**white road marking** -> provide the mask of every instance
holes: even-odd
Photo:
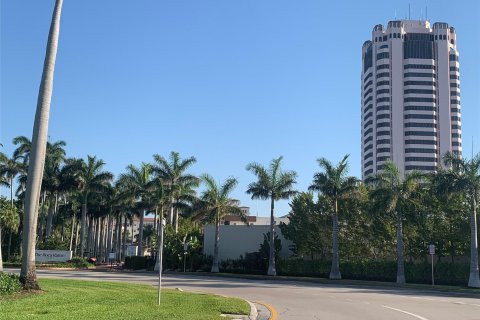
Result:
[[[386,308],[403,313],[407,314],[421,320],[428,320],[428,319],[419,315],[412,313],[409,312],[404,310],[398,309],[384,305],[381,306],[385,308]]]
[[[480,304],[471,304],[469,305],[480,307]]]

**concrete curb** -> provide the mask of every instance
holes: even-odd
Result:
[[[247,300],[245,300],[250,306],[250,310],[249,319],[252,320],[256,320],[258,316],[258,312],[256,306],[251,302]]]

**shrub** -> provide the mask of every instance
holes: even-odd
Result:
[[[18,276],[14,274],[9,274],[1,272],[0,273],[0,296],[3,295],[8,295],[12,294],[21,290],[22,288],[20,281],[19,276]]]
[[[146,256],[132,256],[130,257],[125,257],[125,268],[130,269],[136,270],[147,269],[153,269],[155,262],[155,261],[152,257]]]
[[[73,257],[71,260],[67,261],[67,264],[71,265],[71,267],[76,268],[87,268],[92,266],[92,264],[87,261],[87,259],[80,257]]]
[[[364,261],[344,261],[340,262],[340,269],[343,279],[348,279],[378,281],[396,282],[397,265],[395,261],[374,261],[366,260]],[[331,265],[331,261],[321,260],[286,259],[280,260],[277,266],[278,275],[321,277],[328,278]],[[434,265],[434,269],[435,283],[447,285],[466,285],[468,279],[469,265],[466,263],[457,263],[441,262]],[[431,265],[426,262],[407,262],[405,265],[405,274],[407,282],[414,283],[423,283],[427,284],[431,283]]]

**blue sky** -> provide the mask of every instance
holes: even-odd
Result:
[[[129,163],[151,162],[154,152],[166,156],[172,149],[184,156],[195,156],[199,162],[191,168],[194,174],[209,173],[220,181],[234,175],[240,182],[233,196],[250,207],[252,214],[268,215],[269,205],[264,201],[252,201],[245,193],[246,187],[254,178],[244,167],[252,161],[266,164],[275,157],[284,155],[284,168],[298,171],[298,190],[306,190],[319,168],[315,160],[322,156],[337,162],[346,154],[350,154],[350,173],[360,176],[360,79],[362,43],[370,38],[373,25],[408,16],[408,3],[411,3],[411,18],[416,19],[425,15],[425,1],[296,1],[286,0],[188,1],[64,0],[51,112],[49,133],[51,141],[66,140],[69,157],[84,157],[88,154],[97,155],[107,163],[106,169],[119,175]],[[1,1],[1,96],[0,139],[8,155],[14,150],[10,140],[19,135],[31,136],[34,115],[49,25],[54,1],[22,0]],[[464,152],[469,158],[474,138],[474,152],[480,152],[480,138],[480,47],[479,0],[451,1],[428,1],[428,15],[430,22],[445,21],[456,28],[460,57]],[[288,202],[278,203],[278,215],[287,214]]]

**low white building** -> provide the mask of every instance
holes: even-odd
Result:
[[[260,247],[264,240],[264,234],[267,234],[270,230],[270,225],[249,225],[239,224],[237,225],[220,225],[219,256],[219,260],[233,259],[237,259],[241,256],[245,257],[245,254],[259,251]],[[213,225],[207,225],[204,229],[204,240],[203,253],[208,256],[214,254],[215,226]],[[289,249],[294,244],[289,240],[285,239],[279,227],[275,227],[275,235],[280,239],[282,247],[280,254],[281,257],[288,257],[293,255],[293,252]]]

